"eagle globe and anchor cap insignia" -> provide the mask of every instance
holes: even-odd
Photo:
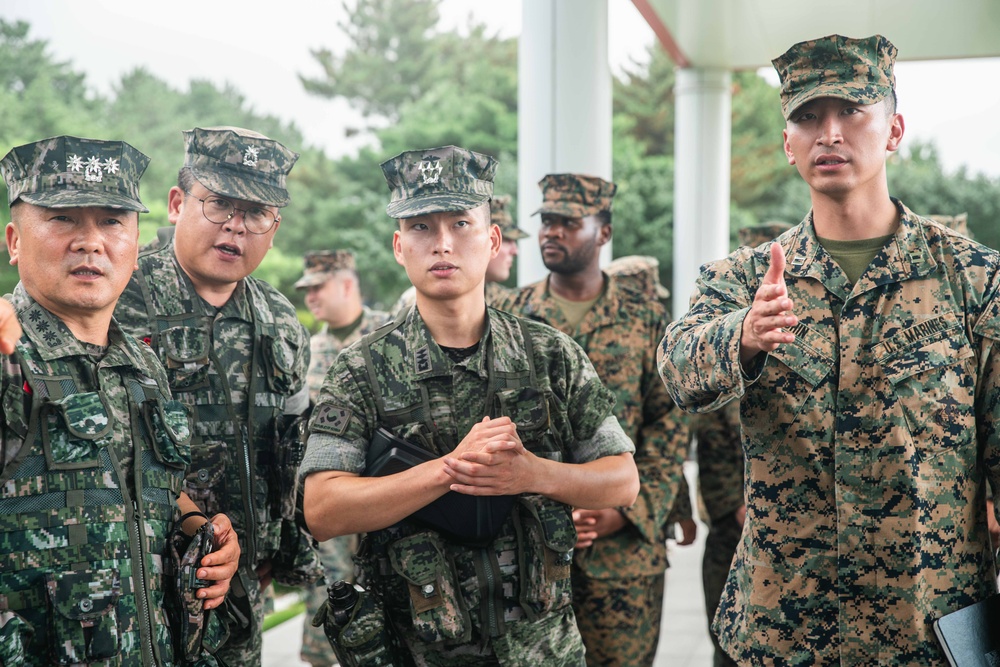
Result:
[[[443,169],[442,165],[436,160],[425,160],[420,163],[419,168],[423,178],[421,185],[425,185],[438,183]]]

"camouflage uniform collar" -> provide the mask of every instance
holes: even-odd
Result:
[[[423,380],[435,377],[451,376],[455,365],[462,366],[482,377],[487,377],[484,352],[487,347],[491,332],[490,318],[488,315],[486,328],[479,347],[469,358],[457,363],[451,361],[431,335],[416,306],[409,309],[403,331],[407,350],[416,380]]]
[[[223,306],[217,307],[211,305],[197,293],[194,283],[179,263],[176,255],[173,237],[159,252],[169,253],[169,258],[179,278],[179,285],[187,294],[177,295],[182,300],[186,299],[193,304],[200,304],[202,308],[201,315],[213,319],[217,316],[240,319],[250,323],[254,321],[249,301],[246,297],[246,283],[250,277],[239,280],[233,292]]]
[[[76,338],[61,319],[46,309],[30,296],[19,281],[15,287],[10,299],[16,310],[26,337],[34,343],[38,355],[44,362],[67,357],[89,357],[88,352],[83,343]],[[139,343],[123,333],[116,320],[112,319],[109,328],[109,341],[108,352],[98,364],[102,366],[129,366],[140,368],[145,367],[146,362],[141,358],[139,350],[134,347]],[[122,353],[126,359],[121,358]]]
[[[529,297],[524,306],[523,312],[526,317],[544,322],[572,336],[586,335],[596,330],[627,319],[621,308],[627,297],[622,287],[614,277],[602,271],[604,279],[604,290],[591,309],[584,317],[575,331],[569,331],[563,312],[551,297],[549,282],[551,274],[544,279],[522,289],[529,291]]]
[[[931,253],[922,227],[917,216],[898,200],[892,198],[900,214],[900,222],[893,238],[879,253],[864,274],[853,288],[846,282],[846,278],[820,244],[815,233],[812,210],[801,223],[776,239],[784,248],[786,256],[786,272],[794,276],[815,278],[830,287],[840,286],[845,299],[850,292],[861,293],[877,286],[923,276],[935,271],[937,264]]]

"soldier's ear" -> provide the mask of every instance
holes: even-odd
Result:
[[[17,262],[19,243],[19,235],[17,227],[13,222],[9,222],[6,226],[5,234],[7,247],[9,256],[9,264],[12,266],[16,266]]]

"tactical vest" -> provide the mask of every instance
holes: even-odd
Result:
[[[233,401],[229,380],[217,354],[212,335],[212,320],[201,314],[205,308],[192,288],[186,296],[177,289],[177,278],[157,281],[157,298],[152,298],[150,284],[161,273],[177,274],[169,248],[140,256],[136,274],[150,321],[156,324],[150,344],[165,367],[174,397],[186,405],[192,413],[191,465],[184,487],[190,497],[206,514],[227,513],[239,535],[242,549],[241,564],[251,567],[270,557],[279,547],[281,519],[273,509],[281,506],[280,485],[276,483],[275,449],[286,399],[292,385],[294,351],[278,331],[273,314],[278,308],[270,293],[252,278],[244,281],[251,319],[249,383],[246,414],[238,414]]]
[[[184,472],[189,460],[189,433],[186,410],[162,392],[154,379],[129,366],[121,376],[127,393],[127,416],[115,415],[91,370],[61,359],[45,361],[25,336],[9,360],[19,362],[25,379],[24,387],[8,386],[3,396],[5,439],[23,443],[0,479],[0,612],[10,615],[25,649],[24,656],[6,655],[0,645],[0,664],[48,664],[175,665],[166,605],[174,600],[166,593],[170,572],[165,572],[166,539],[178,515],[176,500],[182,488]],[[117,451],[114,430],[124,428],[131,451]]]
[[[570,606],[570,566],[576,535],[569,506],[536,494],[521,495],[498,536],[483,548],[452,542],[439,534],[408,521],[370,535],[370,545],[378,563],[373,574],[390,616],[411,642],[458,644],[470,641],[473,625],[477,626],[481,638],[504,635],[507,623],[524,618],[532,620]],[[450,435],[439,431],[432,418],[429,392],[416,378],[408,361],[418,364],[420,352],[406,348],[405,342],[393,341],[405,350],[403,363],[390,363],[385,356],[387,337],[400,336],[408,311],[402,312],[395,321],[364,337],[361,346],[377,409],[378,425],[440,456],[453,450],[466,433]],[[522,338],[511,347],[523,350],[523,368],[497,370],[492,347],[495,332],[483,342],[488,377],[483,412],[492,417],[509,416],[514,422],[525,447],[538,456],[562,461],[566,452],[557,429],[553,428],[552,415],[560,409],[551,396],[549,377],[537,374],[531,338],[524,321],[491,309],[494,324],[505,319]]]

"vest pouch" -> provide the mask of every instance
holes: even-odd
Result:
[[[446,554],[444,542],[435,531],[422,531],[395,541],[388,546],[387,550],[392,570],[405,580],[409,592],[410,610],[413,628],[420,640],[428,644],[445,641],[468,641],[471,635],[471,624],[462,600],[453,566]]]
[[[573,550],[577,538],[570,507],[539,495],[520,496],[518,509],[515,515],[515,527],[519,544],[520,592],[519,600],[529,619],[536,620],[550,612],[568,607],[572,599],[571,570]]]
[[[209,356],[210,344],[208,332],[196,327],[175,326],[164,330],[159,336],[165,353],[164,365],[167,371],[170,387],[175,391],[192,391],[207,386],[210,361]]]
[[[562,461],[562,451],[552,433],[549,394],[532,387],[521,387],[521,388],[501,390],[496,392],[499,408],[498,416],[507,416],[512,420],[522,441],[534,453],[549,460]]]
[[[48,599],[53,612],[49,614],[50,626],[49,644],[54,663],[62,665],[85,663],[112,658],[119,654],[121,647],[116,605],[121,593],[120,572],[116,569],[72,571],[46,574],[46,584]]]
[[[227,444],[220,440],[207,440],[196,446],[196,453],[189,467],[185,480],[185,490],[194,503],[210,516],[228,509],[224,504],[227,497],[225,476],[227,459]]]
[[[269,389],[274,393],[281,395],[286,395],[290,393],[292,386],[293,373],[295,361],[295,351],[290,343],[284,338],[264,335],[262,339],[261,349],[264,356],[265,368],[265,375]]]
[[[69,470],[99,466],[99,452],[112,429],[108,410],[100,392],[84,392],[69,395],[59,399],[46,402],[40,409],[40,428],[47,464],[51,470]]]
[[[191,433],[188,410],[185,405],[175,400],[165,402],[149,400],[143,403],[142,410],[148,431],[152,436],[154,450],[159,461],[165,465],[175,468],[186,469],[191,462],[190,443]]]
[[[12,611],[4,610],[0,612],[0,665],[7,667],[23,667],[27,662],[27,652],[28,646],[34,634],[34,627],[24,618]],[[4,603],[0,599],[0,608]]]

